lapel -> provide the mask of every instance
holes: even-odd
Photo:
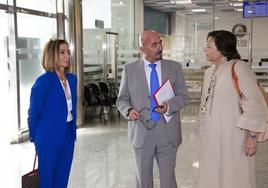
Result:
[[[76,118],[76,112],[75,108],[76,110],[77,94],[77,87],[75,78],[70,74],[72,73],[67,73],[66,76],[68,80],[71,92],[72,100],[72,110],[73,108],[72,113],[74,118]]]
[[[168,74],[169,76],[168,72],[167,63],[166,64],[165,60],[162,59],[161,62],[161,78],[162,76],[161,80],[162,78],[160,85],[161,86],[164,81],[166,81],[168,78]]]
[[[71,86],[73,86],[71,78],[69,73],[67,73],[66,76],[67,79],[70,87],[71,92],[73,93],[73,87]]]
[[[55,85],[57,89],[58,93],[58,99],[62,101],[61,102],[65,103],[66,105],[66,110],[67,108],[66,98],[65,95],[64,90],[61,84],[61,82],[59,78],[56,73],[53,73],[53,76],[56,83]]]
[[[75,98],[75,94],[76,90],[75,92],[76,89],[74,85],[76,84],[73,83],[73,79],[71,79],[71,77],[69,73],[68,74],[67,72],[66,77],[68,81],[71,92],[72,100],[72,105],[74,105],[74,101],[76,101]]]
[[[140,87],[143,92],[144,90],[144,96],[146,96],[150,95],[149,93],[149,89],[146,76],[144,65],[144,61],[141,59],[138,63],[137,67],[138,66],[137,74],[138,72],[138,81],[139,79],[138,83],[142,83],[140,84],[139,85],[139,89]],[[145,84],[142,84],[143,82]]]
[[[61,82],[59,78],[55,72],[54,76],[55,82],[56,80],[56,85],[59,91],[59,93],[60,95],[65,97],[65,94],[63,88],[61,84]]]

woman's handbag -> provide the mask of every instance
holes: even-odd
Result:
[[[39,184],[39,182],[38,169],[35,169],[35,167],[37,155],[35,154],[34,164],[33,166],[33,170],[30,172],[22,176],[22,180],[21,178],[22,184],[22,188],[38,188]]]
[[[237,62],[233,63],[231,71],[232,71],[232,77],[234,85],[235,88],[238,94],[238,95],[242,101],[244,98],[244,96],[240,89],[238,82],[238,80],[234,67],[236,63]],[[268,140],[268,123],[266,120],[266,124],[265,131],[263,132],[258,134],[258,142],[264,142]],[[268,97],[265,91],[261,85],[257,82],[259,88],[265,100],[266,106],[266,112],[268,108]]]

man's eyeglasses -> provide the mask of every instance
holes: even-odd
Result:
[[[145,127],[147,130],[151,130],[152,129],[156,126],[156,122],[151,119],[150,109],[146,107],[142,108],[139,112],[140,116],[138,120],[136,121],[139,121],[141,125]]]

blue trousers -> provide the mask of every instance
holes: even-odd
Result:
[[[38,157],[38,171],[40,179],[39,188],[66,188],[68,184],[68,181],[72,162],[73,158],[74,148],[74,139],[72,133],[72,126],[68,125],[65,126],[69,126],[68,129],[65,140],[64,145],[55,147],[49,146],[36,144],[35,146]]]

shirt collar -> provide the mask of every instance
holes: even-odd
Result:
[[[147,67],[152,63],[150,62],[144,58],[143,57],[144,66]],[[162,60],[159,60],[154,63],[154,65],[155,63],[157,68],[160,64],[162,62],[160,61]]]

